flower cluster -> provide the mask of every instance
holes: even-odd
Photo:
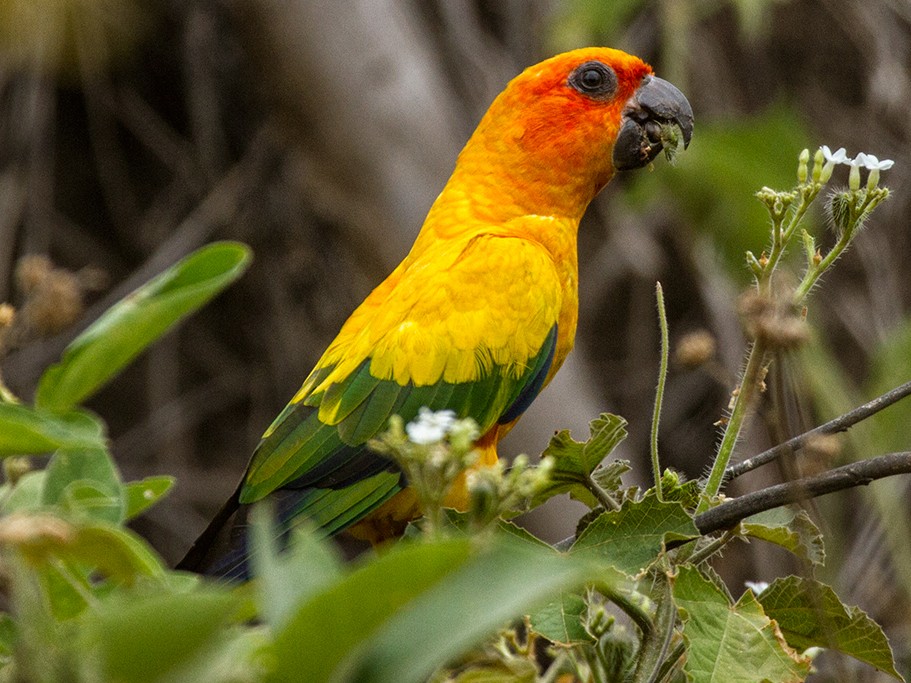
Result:
[[[849,186],[851,190],[858,190],[860,186],[860,168],[863,167],[869,171],[867,188],[871,190],[878,185],[880,172],[889,169],[894,165],[894,161],[888,159],[880,160],[874,155],[861,152],[853,159],[848,157],[845,148],[839,148],[833,153],[827,145],[822,145],[817,154],[822,156],[825,162],[819,181],[825,182],[831,177],[832,171],[837,164],[844,164],[850,166]]]

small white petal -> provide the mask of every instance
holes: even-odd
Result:
[[[827,145],[824,145],[820,148],[826,160],[831,162],[834,164],[844,163],[847,158],[846,150],[843,147],[838,149],[833,153]]]
[[[861,152],[853,159],[846,162],[849,166],[856,167],[866,166],[868,157],[866,154]]]
[[[884,159],[879,162],[878,167],[879,170],[887,170],[891,168],[894,164],[894,160],[888,159]]]

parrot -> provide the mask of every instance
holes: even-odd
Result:
[[[586,208],[617,172],[648,167],[661,151],[689,144],[693,131],[693,111],[685,96],[638,57],[607,47],[588,47],[562,53],[525,69],[495,98],[457,158],[452,175],[432,205],[408,255],[350,315],[298,391],[264,433],[237,488],[177,567],[229,580],[250,578],[245,518],[250,505],[271,498],[284,534],[304,522],[326,538],[343,532],[376,543],[398,536],[422,511],[404,476],[393,462],[370,449],[367,443],[384,431],[395,414],[407,424],[423,410],[446,411],[477,422],[477,468],[497,462],[497,446],[561,366],[574,344],[578,309],[577,231]],[[446,505],[465,509],[468,495],[462,479],[447,493]]]

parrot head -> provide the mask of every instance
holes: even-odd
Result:
[[[650,66],[636,57],[611,48],[583,48],[552,57],[525,70],[511,81],[491,105],[459,159],[458,168],[475,176],[482,167],[493,177],[503,176],[507,199],[527,210],[549,210],[579,216],[594,196],[617,172],[646,167],[668,144],[688,146],[693,130],[693,111],[685,96],[672,84],[655,76]]]

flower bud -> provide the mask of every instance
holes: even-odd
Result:
[[[803,184],[807,181],[808,175],[809,149],[804,148],[799,156],[798,172],[797,173],[799,183]]]

